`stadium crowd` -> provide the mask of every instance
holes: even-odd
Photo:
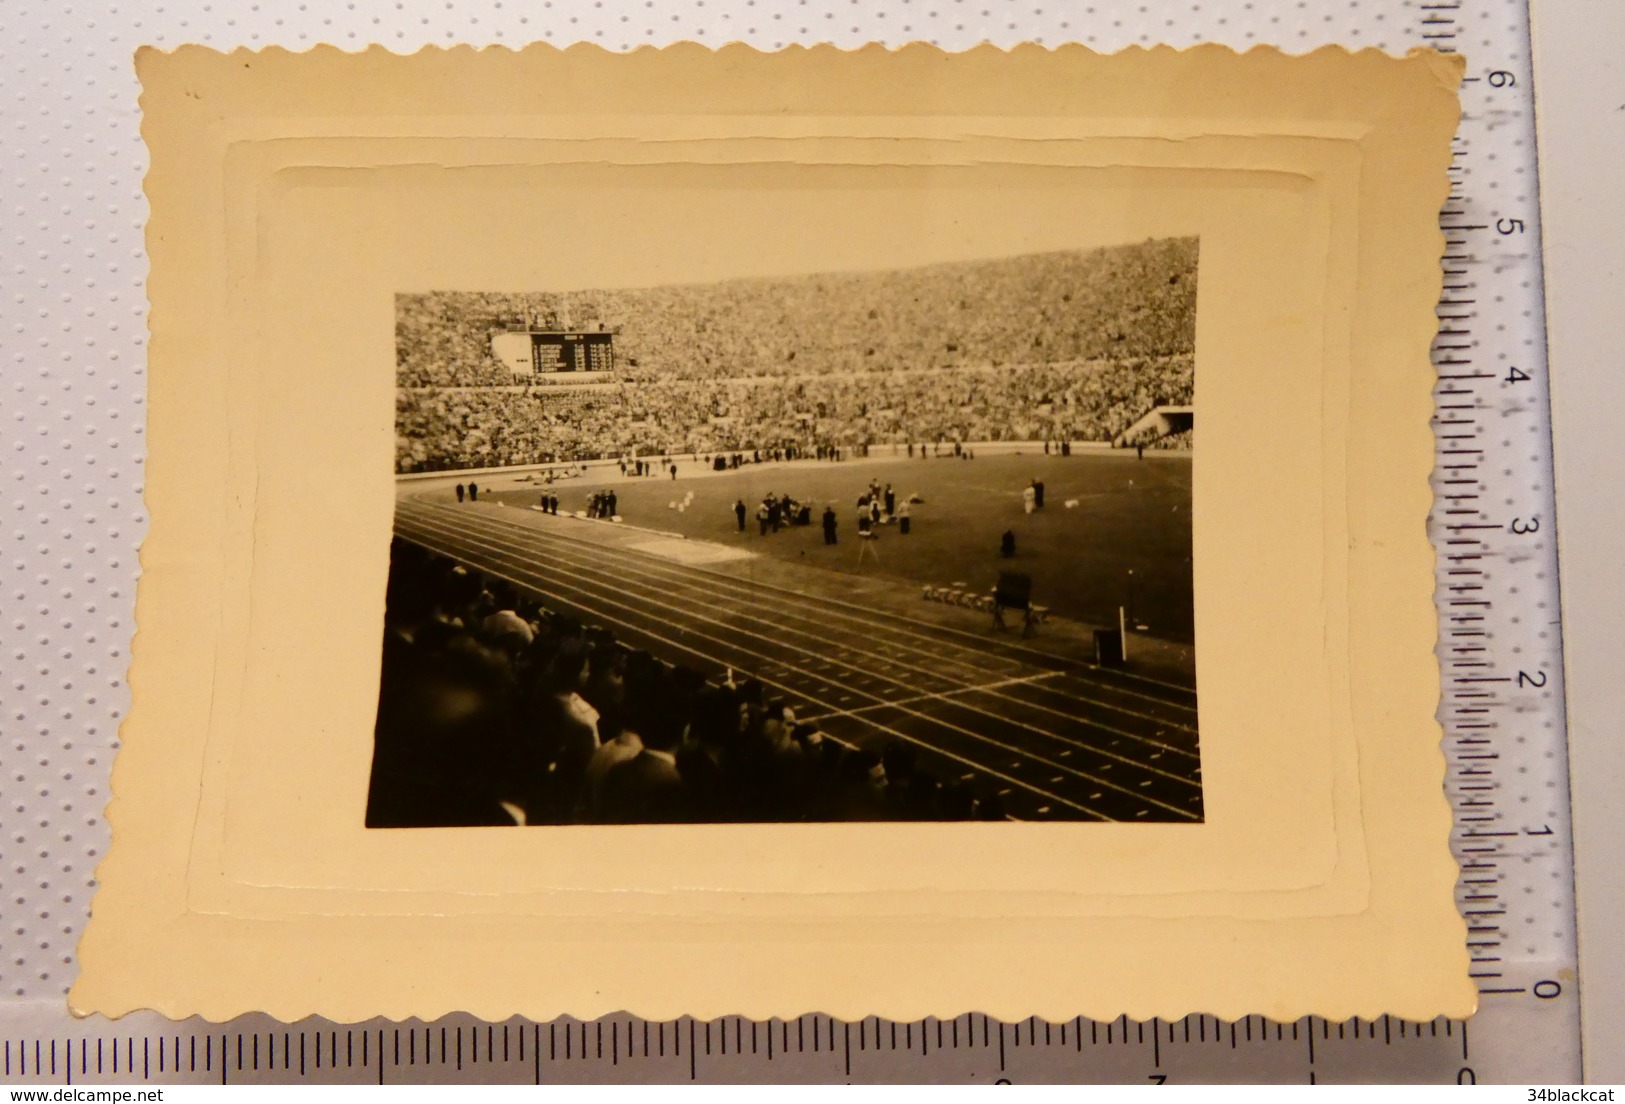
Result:
[[[937,777],[919,766],[912,744],[898,740],[877,752],[847,745],[803,720],[757,681],[713,681],[617,642],[609,631],[553,613],[511,587],[398,539],[392,547],[379,708],[367,813],[368,827],[408,827],[588,823],[1006,819],[996,791]]]
[[[410,472],[638,455],[791,448],[810,454],[837,446],[981,441],[1108,440],[1156,404],[1191,402],[1193,357],[1183,354],[1160,358],[1081,363],[1050,363],[835,376],[752,377],[711,381],[663,380],[561,394],[544,388],[397,391],[397,471]]]
[[[639,454],[792,447],[807,449],[880,443],[1109,438],[1156,403],[1189,403],[1192,394],[1197,248],[1196,239],[1169,239],[1133,245],[881,272],[741,280],[717,284],[555,294],[439,293],[399,296],[397,308],[397,468],[404,472]],[[591,330],[615,325],[617,372],[594,388],[524,385],[490,355],[491,336],[520,324]]]

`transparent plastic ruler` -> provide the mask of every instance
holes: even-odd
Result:
[[[1268,1022],[1256,1017],[1234,1024],[1196,1016],[1173,1022],[998,1022],[976,1014],[910,1024],[871,1019],[849,1023],[814,1014],[787,1021],[647,1022],[623,1015],[592,1022],[486,1024],[461,1016],[429,1024],[286,1025],[255,1016],[221,1025],[137,1015],[118,1021],[66,1022],[59,1007],[13,1006],[0,1011],[0,1078],[54,1083],[141,1082],[961,1081],[1574,1083],[1579,1077],[1578,1007],[1561,663],[1530,59],[1525,0],[1417,0],[1416,31],[1426,42],[1469,58],[1449,201],[1440,216],[1449,237],[1435,348],[1438,452],[1432,532],[1438,552],[1439,651],[1449,794],[1457,812],[1454,846],[1463,866],[1458,890],[1482,1001],[1471,1021]]]
[[[1554,511],[1528,14],[1524,0],[1418,0],[1427,41],[1467,55],[1462,120],[1455,144],[1451,195],[1440,217],[1447,236],[1439,333],[1435,342],[1437,456],[1432,534],[1438,553],[1439,652],[1450,794],[1457,813],[1453,842],[1463,870],[1457,889],[1482,1002],[1472,1027],[1481,1047],[1517,1058],[1510,1065],[1524,1082],[1579,1079],[1578,989]]]

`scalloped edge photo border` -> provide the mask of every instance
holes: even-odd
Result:
[[[947,1016],[973,1010],[1004,1018],[1134,1017],[1464,1016],[1474,1009],[1439,741],[1433,554],[1424,525],[1430,505],[1432,342],[1460,58],[1419,50],[1404,58],[1327,48],[1294,58],[1269,48],[1132,49],[1104,57],[1080,47],[785,49],[683,45],[622,54],[541,46],[418,52],[144,50],[137,58],[147,143],[151,314],[148,507],[131,681],[135,702],[123,728],[107,816],[113,830],[69,1002],[76,1013],[118,1015],[141,1008],[220,1021],[248,1011],[346,1022],[466,1011],[490,1020],[629,1012],[642,1016]],[[256,162],[247,150],[321,142],[356,180],[375,181],[386,136],[440,150],[473,118],[509,120],[490,141],[520,133],[578,142],[653,118],[677,149],[755,140],[763,164],[786,163],[782,135],[738,133],[744,118],[797,121],[812,142],[886,139],[888,120],[926,125],[924,164],[976,157],[987,136],[964,120],[1038,121],[1075,143],[1141,142],[1181,150],[1213,139],[1244,169],[1291,175],[1311,148],[1324,150],[1332,219],[1319,314],[1278,320],[1285,330],[1322,332],[1319,363],[1298,366],[1320,387],[1319,454],[1294,487],[1333,516],[1279,556],[1316,565],[1320,606],[1275,610],[1280,625],[1327,638],[1327,731],[1334,774],[1326,815],[1334,826],[1320,880],[1287,890],[1185,898],[1152,885],[1100,902],[1060,858],[1043,893],[996,897],[977,884],[975,865],[1008,861],[1001,846],[925,869],[906,899],[828,891],[755,894],[735,887],[725,859],[683,856],[667,893],[613,879],[516,895],[449,885],[397,906],[364,889],[284,878],[310,852],[257,832],[267,800],[288,815],[321,802],[285,777],[267,789],[236,757],[258,734],[243,702],[284,702],[294,717],[325,703],[279,681],[291,638],[261,633],[266,606],[292,600],[266,550],[295,547],[336,507],[294,513],[277,493],[331,471],[286,444],[298,381],[220,342],[228,319],[275,346],[278,327],[303,325],[254,261],[313,231],[269,216],[295,169]],[[373,426],[380,386],[393,390],[392,364],[371,361],[333,391],[338,416],[354,418],[359,475],[335,480],[332,498],[357,512],[356,532],[388,531],[387,468],[366,469],[394,425]],[[1199,659],[1235,652],[1231,672],[1260,657],[1261,624],[1205,621],[1198,568]],[[321,226],[337,281],[363,242]],[[359,691],[376,690],[377,645],[350,658]],[[1250,533],[1242,498],[1226,497],[1224,532]],[[354,577],[379,580],[379,549],[356,548]],[[383,588],[345,621],[376,626]],[[1269,558],[1218,565],[1219,571],[1271,575]],[[358,735],[350,699],[334,706],[343,739]],[[480,865],[472,847],[453,835],[440,844]],[[1263,844],[1291,849],[1290,829],[1277,826]],[[1112,861],[1128,873],[1139,860],[1128,847]]]

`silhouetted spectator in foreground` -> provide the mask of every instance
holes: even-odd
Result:
[[[677,753],[677,765],[690,798],[695,819],[702,822],[726,821],[733,818],[733,805],[725,765],[736,752],[746,721],[745,708],[734,691],[725,687],[708,687],[693,697],[688,737]]]
[[[599,795],[599,820],[608,823],[671,823],[689,819],[689,812],[684,781],[678,770],[675,754],[680,733],[670,714],[662,715],[657,703],[651,708],[651,700],[661,695],[646,695],[631,711],[628,720],[641,747],[637,753],[611,766],[603,777]]]
[[[536,704],[522,739],[529,793],[526,805],[529,823],[569,823],[575,818],[584,796],[582,791],[586,767],[600,744],[597,727],[600,716],[577,692],[584,684],[584,658],[577,644],[559,653],[544,677],[544,694]]]
[[[974,792],[963,781],[956,781],[940,787],[937,794],[938,819],[950,821],[968,821],[974,819],[976,802]]]
[[[851,749],[840,757],[836,773],[837,791],[835,795],[834,818],[840,820],[884,820],[886,813],[884,798],[886,787],[885,771],[879,755],[866,749]]]
[[[597,822],[604,822],[608,816],[604,804],[604,783],[614,768],[637,757],[645,749],[640,735],[622,723],[622,715],[617,713],[606,713],[600,717],[599,730],[603,741],[590,757],[584,772],[584,793],[588,819]]]
[[[987,779],[945,784],[918,765],[914,746],[900,742],[880,756],[800,722],[783,698],[771,698],[764,683],[729,672],[717,683],[695,668],[671,665],[645,651],[629,650],[608,630],[551,610],[524,589],[399,540],[393,542],[386,603],[379,707],[366,823],[372,827],[598,823],[1003,819],[1003,808]]]
[[[502,657],[461,637],[443,649],[438,642],[447,635],[424,626],[414,633],[414,640],[386,652],[366,822],[369,827],[512,825],[515,820],[502,808],[513,773],[506,756],[506,737],[511,717]]]
[[[896,820],[925,820],[936,819],[938,782],[934,778],[917,767],[917,753],[914,745],[901,740],[892,740],[883,750],[881,755],[886,784],[884,800],[888,818]]]

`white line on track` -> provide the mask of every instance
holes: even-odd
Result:
[[[751,590],[771,590],[804,603],[809,600],[806,595],[767,583],[740,580],[731,576],[690,566],[686,575],[674,574],[675,565],[657,563],[612,546],[601,546],[546,531],[535,525],[496,522],[496,515],[433,503],[426,506],[465,524],[472,518],[481,520],[507,537],[524,534],[553,546],[580,549],[584,544],[636,564],[642,574],[660,574],[692,584],[694,574],[701,574],[732,590],[742,601],[756,597]],[[1122,672],[1109,672],[1096,668],[1094,681],[1082,677],[1080,672],[1068,671],[1064,674],[1092,691],[1138,698],[1163,708],[1194,715],[1196,707],[1114,684],[1107,677],[1136,679],[1192,696],[1193,689]],[[985,640],[949,626],[925,626],[937,631],[975,640],[977,647],[948,644],[968,657],[962,664],[981,672],[989,656]],[[1085,694],[1073,694],[1075,698],[1103,708],[1195,734],[1195,728],[1180,722],[1152,716]],[[887,613],[887,631],[926,641],[934,651],[944,647],[942,636],[918,633],[905,626],[925,624],[902,614]],[[831,609],[824,611],[872,630],[876,611],[820,595],[817,601],[859,612]],[[1003,651],[1018,651],[1033,657],[1033,665],[1054,667],[1056,657],[1005,643]],[[1072,719],[1076,717],[1026,699],[1010,698],[1022,704]],[[1164,749],[1190,755],[1190,750],[1167,744]],[[1022,659],[1001,653],[999,658],[1020,664]]]
[[[1195,752],[1161,740],[1043,705],[1029,699],[1006,694],[945,675],[939,670],[856,647],[844,642],[803,630],[789,629],[796,635],[834,648],[847,655],[857,655],[910,670],[931,678],[965,683],[953,693],[985,693],[1015,704],[1049,713],[1073,724],[1108,733],[1188,758],[1199,758]],[[949,702],[958,707],[986,715],[1073,747],[1085,747],[1097,753],[1188,784],[1190,779],[1160,769],[1138,760],[1127,758],[1091,744],[1080,744],[1067,737],[1038,726],[1014,719],[968,702]],[[483,531],[493,541],[517,553],[550,554],[548,549],[528,547],[514,541],[515,534],[508,528],[497,525]],[[1182,727],[1169,722],[1074,694],[1076,700],[1133,716],[1164,727]],[[836,655],[830,655],[827,661],[906,688],[908,684],[901,679],[868,671]],[[736,612],[741,619],[767,625],[776,630],[786,629],[782,619],[769,619],[754,614],[747,609]],[[573,552],[586,551],[595,547],[565,538],[548,537],[551,548],[566,548]],[[639,585],[632,580],[610,575],[610,580],[623,590]],[[666,577],[681,585],[692,585],[680,574],[667,573]],[[759,639],[769,639],[778,644],[786,643],[781,637],[752,633]],[[579,571],[593,571],[594,567],[572,560],[571,565]],[[815,618],[791,614],[794,619],[818,625]],[[671,595],[655,592],[657,597],[649,599],[656,602]],[[923,694],[915,700],[927,700],[938,695]],[[433,526],[432,520],[420,519],[421,524]],[[872,631],[875,626],[872,619],[865,627]],[[706,595],[706,600],[714,600],[715,595]],[[644,567],[640,560],[636,566]]]
[[[1010,776],[981,762],[970,759],[878,722],[865,718],[856,718],[863,724],[958,762],[980,773],[994,777],[1042,798],[1077,810],[1100,821],[1110,821],[1114,819],[1081,804]],[[710,655],[661,635],[636,622],[606,614],[595,609],[589,611],[598,619],[618,625],[677,650],[696,656],[711,663],[716,663]],[[575,599],[548,589],[542,580],[518,578],[494,567],[484,566],[480,570],[531,591],[584,611],[588,608]],[[423,539],[408,537],[430,550],[457,560],[465,559],[463,554],[451,547],[439,545]],[[808,695],[769,678],[758,678],[762,683],[804,699]],[[1191,818],[1189,812],[1180,814]]]
[[[1070,722],[1083,724],[1184,756],[1195,757],[1196,753],[1189,749],[1144,735],[1123,730],[1106,723],[1078,717],[1076,713],[1059,710],[1028,698],[993,692],[993,696],[1024,707],[1060,717]],[[515,549],[523,549],[524,545],[509,543],[523,533],[546,543],[547,547],[537,546],[529,550],[546,555],[551,549],[564,548],[580,551],[598,546],[541,531],[531,526],[509,526],[489,520],[484,531],[494,539],[503,541]],[[941,656],[931,655],[938,665],[928,668],[883,654],[857,648],[850,644],[803,630],[792,630],[801,636],[857,654],[910,669],[922,675],[954,681],[954,677],[943,673]],[[1149,722],[1165,729],[1172,729],[1197,735],[1194,727],[1092,697],[1085,693],[1072,693],[1071,698],[1096,707]],[[647,564],[641,558],[629,557],[621,550],[615,549],[623,559],[630,559],[637,565],[640,574],[656,574],[684,585],[695,585],[696,581],[664,563],[657,565]],[[1092,690],[1144,698],[1174,709],[1187,710],[1191,708],[1104,683],[1096,684],[1077,678],[1072,672],[1056,671],[1055,673],[1071,678]],[[747,593],[754,584],[731,579],[738,601],[747,604],[747,609],[739,611],[741,616],[762,622],[748,611],[748,602],[758,596]],[[968,670],[979,676],[985,674],[986,652],[951,665]],[[799,613],[793,607],[784,613],[785,617],[815,625],[824,624],[815,617]],[[864,630],[872,632],[875,628],[875,611],[869,611],[869,617],[861,623]],[[965,689],[976,689],[961,676],[958,681],[967,682]],[[705,597],[714,601],[717,596],[713,591]],[[805,605],[807,596],[797,595],[798,599]],[[1035,727],[1034,731],[1059,736]],[[967,648],[959,646],[961,652],[970,652]],[[458,520],[467,522],[465,513]],[[783,627],[775,621],[775,627]]]
[[[961,694],[978,690],[976,686],[961,686],[952,691],[916,695],[914,702],[938,701],[1025,730],[1073,749],[1081,749],[1183,785],[1199,786],[1191,778],[1112,751],[1092,743],[1082,742],[967,702],[949,700],[946,694]],[[725,630],[730,630],[773,645],[783,646],[792,643],[779,636],[748,630],[701,614],[691,607],[675,605],[662,599],[670,596],[657,592],[655,597],[642,596],[642,600]],[[896,705],[906,699],[887,699],[808,669],[773,660],[768,656],[752,653],[765,661],[829,683],[845,691],[878,699],[875,706]],[[841,644],[830,639],[801,631],[800,636],[820,643],[834,645],[849,653],[854,653],[934,676],[928,669]],[[1068,716],[1074,723],[1166,750],[1177,750],[1152,739],[1086,719]],[[833,655],[825,657],[830,664],[907,689],[909,685],[899,678],[866,670],[849,660]],[[526,554],[525,547],[493,535],[494,545],[474,540],[464,531],[462,538],[500,555]],[[1127,794],[1134,791],[1032,752],[1024,752],[1031,758],[1041,763],[1072,771]],[[987,741],[991,738],[938,717],[905,708],[908,713],[931,719],[944,727]],[[637,585],[630,580],[602,571],[605,585],[613,586],[630,597]],[[775,630],[784,627],[775,621],[745,613],[739,620],[754,621]],[[592,567],[572,563],[574,578],[585,581],[591,578]],[[427,526],[444,535],[449,532],[420,519],[416,524]],[[1163,804],[1145,795],[1137,795],[1156,804]],[[503,554],[499,545],[512,551]]]
[[[1166,803],[1139,790],[1122,785],[1080,769],[914,709],[900,706],[901,711],[926,722],[1088,781],[1098,786],[1116,791],[1188,819],[1197,819],[1189,811]],[[962,706],[1006,723],[1010,723],[1075,748],[1081,748],[1180,784],[1200,788],[1191,778],[1178,775],[1091,745],[1076,743],[1046,730],[1015,722],[973,706]],[[877,705],[894,704],[873,693],[861,690],[819,673],[771,659],[730,639],[705,633],[696,633],[701,637],[744,652],[766,662],[793,669],[799,674],[847,692],[873,699]],[[729,632],[781,646],[785,642],[727,624],[693,610],[656,599],[645,598],[647,603]],[[430,529],[442,539],[462,540],[503,557],[512,556],[495,545],[472,539],[467,532],[448,531],[421,519],[411,523]],[[606,596],[594,596],[601,601],[629,610],[636,609]],[[581,572],[565,570],[560,574],[568,574],[579,580],[585,579]],[[835,659],[838,665],[861,672],[860,667]],[[624,584],[629,580],[612,578],[613,583]],[[876,676],[899,685],[906,685],[897,680]],[[523,552],[523,547],[509,546]],[[1119,733],[1134,738],[1133,734]]]
[[[899,614],[890,614],[896,631],[917,637],[939,647],[942,643],[941,634],[948,633],[971,641],[978,646],[986,645],[982,637],[948,626],[940,626]],[[1105,680],[1132,680],[1194,697],[1196,692],[1193,687],[1131,672],[1094,668],[1095,672]],[[436,501],[426,501],[427,491],[398,499],[398,506],[408,504],[464,516],[471,510]],[[860,622],[873,617],[873,610],[832,597],[822,597],[821,601],[835,607],[843,607],[851,613],[832,608],[831,613]],[[1041,666],[1055,663],[1055,657],[1015,643],[1004,643],[1004,651],[1022,653],[1032,657],[1032,662]],[[727,585],[738,586],[741,582],[732,575],[695,566],[694,571],[712,577]],[[786,588],[765,582],[754,582],[750,585],[801,598],[805,596]],[[1195,707],[1182,705],[1162,698],[1147,698],[1163,705],[1195,713]],[[548,533],[533,524],[519,527],[555,540],[570,540]],[[1125,687],[1111,686],[1113,690],[1134,696],[1147,697]],[[903,626],[918,626],[918,631]]]
[[[982,686],[971,686],[940,692],[925,692],[909,697],[837,712],[829,715],[850,716],[860,716],[865,713],[883,708],[888,705],[911,704],[915,702],[942,700],[965,694],[991,691],[1002,687],[1018,685],[1029,685],[1045,679],[1058,677],[1059,672],[1047,672],[1039,674],[1005,679]]]

